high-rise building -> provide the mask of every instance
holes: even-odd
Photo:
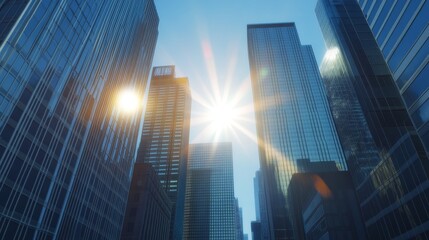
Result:
[[[352,181],[347,171],[339,171],[327,172],[299,173],[293,174],[289,187],[288,203],[294,228],[295,239],[349,239],[362,240],[366,239],[365,228],[362,219],[359,205],[356,196]]]
[[[141,109],[134,114],[126,114],[113,103],[119,91],[129,87],[142,97],[145,91],[158,34],[158,17],[153,0],[131,0],[126,4],[112,0],[101,1],[1,0],[0,5],[0,186],[0,239],[119,239],[130,183],[131,172],[141,118]]]
[[[423,145],[414,128],[393,78],[374,37],[359,6],[355,0],[319,0],[316,12],[328,50],[321,68],[323,79],[327,87],[329,100],[342,145],[346,154],[350,172],[353,179],[368,234],[370,239],[428,239],[429,211],[429,184],[428,177],[429,163]],[[353,136],[358,129],[361,135]]]
[[[357,0],[359,4],[386,61],[403,98],[412,120],[422,140],[427,152],[429,152],[429,84],[428,78],[429,74],[429,31],[427,27],[429,20],[429,1],[425,0],[398,1],[382,0]]]
[[[293,173],[297,172],[297,159],[309,159],[313,161],[335,161],[338,169],[342,170],[346,169],[342,152],[326,97],[325,91],[311,46],[301,45],[296,28],[294,23],[279,23],[277,24],[262,24],[248,25],[247,30],[249,58],[256,119],[260,162],[266,195],[269,226],[272,239],[292,239],[293,235],[288,215],[286,199],[288,185]]]
[[[298,159],[297,162],[297,166],[298,172],[302,173],[309,172],[327,172],[338,171],[338,168],[335,161],[312,162],[308,159]]]
[[[251,223],[252,239],[255,240],[259,240],[263,239],[262,237],[261,228],[261,224],[260,220],[256,220],[258,221],[252,221]]]
[[[136,240],[147,239],[168,240],[170,231],[171,211],[172,204],[164,189],[161,185],[157,174],[151,164],[137,162],[134,166],[133,174],[130,189],[124,221],[122,228],[121,239],[124,240]]]
[[[236,233],[236,240],[243,240],[243,222],[242,209],[239,205],[238,199],[236,197],[235,202],[235,209],[236,207],[235,214]]]
[[[170,239],[181,239],[183,228],[183,216],[186,182],[187,160],[187,156],[189,140],[191,103],[191,95],[188,78],[175,78],[175,66],[160,66],[153,69],[146,109],[140,145],[136,162],[142,162],[149,163],[153,166],[159,177],[161,184],[167,193],[173,203],[171,226]]]
[[[253,180],[254,184],[254,193],[255,203],[256,221],[259,223],[258,232],[259,239],[269,240],[269,234],[268,219],[266,201],[264,184],[263,183],[263,179],[261,175],[261,171],[259,169],[255,174],[255,176]]]
[[[233,165],[232,144],[228,142],[223,143],[208,143],[190,144],[189,149],[188,171],[187,182],[185,210],[184,239],[215,239],[236,240],[236,212],[234,192]]]

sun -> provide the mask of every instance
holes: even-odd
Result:
[[[123,113],[131,114],[137,112],[141,104],[140,103],[140,99],[138,95],[133,90],[129,89],[125,89],[121,91],[118,94],[116,102],[117,102],[117,106],[120,112],[125,112]]]
[[[249,98],[249,94],[251,94],[251,87],[250,76],[246,74],[237,78],[235,74],[238,56],[238,50],[233,50],[230,57],[227,58],[227,68],[223,72],[218,72],[215,63],[215,57],[209,39],[203,38],[201,42],[201,49],[206,67],[207,80],[200,82],[200,86],[196,84],[191,88],[193,104],[192,102],[191,126],[193,133],[191,131],[191,142],[204,142],[209,141],[213,142],[228,141],[235,139],[238,144],[244,143],[245,138],[249,138],[256,143],[256,135],[251,130],[254,125],[254,111],[253,104]]]
[[[234,107],[230,104],[226,103],[219,103],[210,108],[208,114],[208,119],[210,119],[212,127],[213,128],[217,131],[222,131],[226,129],[230,128],[236,123],[237,119],[237,111],[234,111]]]

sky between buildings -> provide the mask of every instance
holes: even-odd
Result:
[[[233,145],[235,193],[243,210],[243,228],[245,233],[251,234],[250,222],[255,219],[255,211],[253,187],[253,178],[255,173],[259,168],[259,161],[256,140],[256,135],[250,74],[247,51],[247,24],[285,22],[295,22],[302,44],[312,44],[317,61],[321,62],[325,49],[321,32],[314,11],[317,0],[155,0],[160,20],[158,40],[153,65],[157,66],[166,65],[176,65],[176,77],[188,76],[193,95],[190,143],[222,141],[231,141]],[[218,132],[211,128],[211,121],[209,117],[210,108],[220,103],[233,105],[234,113],[238,113],[233,126]]]

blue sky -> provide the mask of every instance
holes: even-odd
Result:
[[[255,173],[259,168],[257,145],[255,141],[256,134],[253,109],[253,102],[247,50],[246,24],[284,22],[295,22],[302,44],[312,44],[318,63],[322,59],[325,49],[321,33],[314,11],[316,0],[166,0],[155,0],[160,20],[158,40],[153,65],[175,65],[177,77],[188,76],[193,95],[190,143],[220,141],[233,141],[235,194],[243,211],[243,223],[244,231],[251,238],[250,222],[255,219],[254,195],[253,190],[253,178]],[[231,129],[225,129],[217,135],[208,129],[210,122],[207,118],[209,106],[215,104],[217,96],[225,98],[227,103],[234,102],[234,108],[240,113]]]

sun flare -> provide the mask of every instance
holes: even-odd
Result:
[[[223,104],[219,104],[211,108],[208,114],[208,118],[211,119],[212,123],[212,127],[213,127],[218,131],[225,130],[223,129],[229,128],[235,123],[237,115],[237,113],[232,106],[224,103]]]
[[[251,130],[254,124],[253,105],[248,98],[251,93],[251,89],[250,76],[244,76],[237,79],[235,74],[238,56],[238,52],[233,48],[230,55],[227,59],[227,69],[223,72],[217,72],[215,57],[209,40],[203,38],[201,42],[201,51],[205,61],[206,69],[208,76],[208,81],[205,81],[203,85],[195,89],[191,89],[193,102],[197,103],[197,110],[193,106],[191,125],[197,129],[196,133],[191,140],[197,142],[210,141],[214,142],[223,141],[230,141],[234,139],[241,145],[247,137],[256,142],[256,136]]]
[[[138,96],[133,90],[128,89],[124,90],[123,90],[118,94],[117,99],[117,106],[121,112],[130,113],[128,114],[134,113],[138,110],[141,104],[140,105],[140,100]]]
[[[324,57],[327,61],[331,61],[331,62],[336,60],[338,57],[340,52],[338,48],[337,47],[333,47],[335,48],[328,49],[325,54]]]

